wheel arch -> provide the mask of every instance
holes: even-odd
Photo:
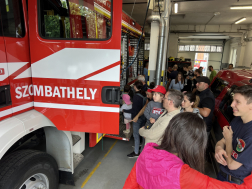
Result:
[[[58,164],[59,169],[63,171],[71,172],[73,173],[74,166],[73,165],[73,151],[72,136],[70,131],[62,131],[58,130],[52,122],[45,116],[39,112],[35,110],[31,110],[7,119],[0,122],[0,162],[2,158],[11,147],[24,137],[29,134],[31,134],[37,130],[42,128],[44,130],[46,138],[46,152],[55,158],[55,159]]]

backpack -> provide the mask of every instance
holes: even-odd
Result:
[[[145,97],[141,94],[139,93],[137,93],[135,94],[141,97],[142,97],[143,101],[143,106],[144,106],[147,100],[147,97]]]

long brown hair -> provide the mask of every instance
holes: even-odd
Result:
[[[143,86],[143,85],[142,81],[138,80],[134,83],[134,84],[139,91],[140,92],[136,92],[136,93],[140,93],[141,95],[145,97],[146,95],[145,91],[142,90]]]
[[[178,75],[181,75],[181,84],[185,83],[184,82],[183,74],[180,72],[178,72],[178,73],[175,80],[175,84],[177,84],[179,82],[178,79]]]
[[[207,143],[207,136],[206,125],[203,119],[200,118],[197,114],[189,112],[184,112],[179,114],[178,114],[172,118],[167,127],[163,136],[162,141],[160,146],[154,148],[164,150],[165,150],[171,153],[177,153],[179,158],[186,164],[187,164],[192,168],[204,174],[204,159],[205,151]]]

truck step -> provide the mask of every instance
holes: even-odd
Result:
[[[72,133],[72,140],[73,146],[79,141],[81,140],[81,137],[77,135],[73,135]]]
[[[73,159],[74,169],[77,167],[84,158],[85,157],[81,154],[73,153]]]

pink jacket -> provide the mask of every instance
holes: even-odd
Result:
[[[152,147],[154,146],[158,146],[157,144],[153,143],[147,143],[144,150],[143,151],[139,157],[136,163],[136,167],[137,183],[145,189],[149,189],[158,188],[160,189],[165,188],[180,189],[180,173],[182,165],[184,164],[182,160],[176,156],[164,150],[158,150]]]

